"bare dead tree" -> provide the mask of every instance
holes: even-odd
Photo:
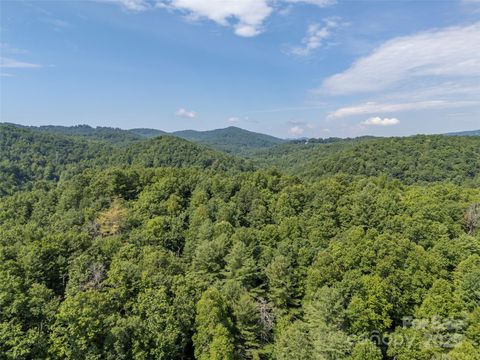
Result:
[[[263,297],[257,297],[257,304],[260,316],[259,321],[261,327],[261,331],[260,335],[263,341],[266,342],[270,340],[271,335],[271,331],[274,323],[274,319],[271,308]]]
[[[93,263],[90,267],[89,271],[90,273],[86,282],[84,283],[82,287],[84,290],[87,289],[99,289],[101,286],[102,281],[105,279],[106,275],[106,269],[103,263]]]
[[[476,231],[480,226],[480,203],[474,203],[468,208],[464,218],[465,220],[465,224],[470,235],[475,235]]]

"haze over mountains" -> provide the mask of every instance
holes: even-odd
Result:
[[[480,136],[480,130],[474,130],[470,131],[462,131],[458,132],[448,133],[445,135],[458,136]]]

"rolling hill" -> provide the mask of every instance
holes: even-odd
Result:
[[[118,144],[127,144],[147,138],[152,138],[164,135],[169,135],[174,136],[197,143],[205,145],[214,149],[234,154],[249,154],[257,150],[271,147],[288,141],[286,140],[263,134],[253,132],[236,127],[230,127],[206,131],[187,130],[170,133],[161,130],[145,128],[137,128],[126,130],[118,128],[104,127],[92,127],[88,125],[64,126],[25,126],[14,124],[7,124],[20,128],[45,133],[56,134],[79,137],[92,140],[103,140]]]
[[[93,136],[45,132],[0,124],[0,353],[0,359],[213,359],[219,356],[197,356],[198,339],[211,338],[222,358],[263,359],[297,359],[301,348],[308,349],[303,359],[323,358],[348,360],[381,359],[431,359],[431,333],[451,339],[451,318],[467,325],[456,328],[460,339],[478,339],[480,252],[480,161],[480,137],[418,136],[403,138],[373,138],[310,140],[284,143],[260,150],[254,159],[265,168],[253,172],[250,161],[171,135],[125,141],[100,140]],[[371,341],[354,343],[350,341],[377,328],[392,339],[408,334],[419,341],[413,357],[410,348],[391,345],[379,350]],[[425,319],[440,319],[440,315],[450,320],[440,327],[437,320],[426,327]],[[448,356],[453,359],[480,359],[471,351],[465,356]],[[406,329],[404,325],[406,317],[420,321]],[[288,175],[267,167],[278,166]],[[382,349],[393,356],[382,358]],[[325,355],[325,338],[330,352]]]
[[[24,126],[16,124],[6,124],[27,130],[45,133],[79,137],[87,139],[99,140],[103,140],[115,143],[125,143],[140,140],[144,137],[134,132],[132,132],[118,128],[106,127],[92,127],[88,125],[62,126],[53,125],[39,126]]]
[[[61,177],[70,176],[89,168],[105,168],[109,166],[116,166],[123,167],[133,165],[137,165],[145,167],[192,167],[205,169],[241,171],[254,169],[252,165],[246,160],[232,156],[174,136],[162,136],[150,139],[141,139],[119,146],[109,140],[98,140],[94,137],[87,136],[88,140],[82,135],[76,136],[41,131],[5,124],[0,124],[0,196],[5,195],[8,189],[23,189],[25,184],[31,184],[36,181],[57,181]]]
[[[219,129],[208,131],[199,131],[189,130],[174,132],[173,135],[209,146],[215,149],[231,153],[240,153],[244,154],[254,150],[268,148],[278,144],[284,143],[288,140],[285,140],[268,135],[252,132],[236,127],[231,126],[223,129]]]
[[[422,182],[455,181],[460,182],[477,178],[480,173],[480,137],[451,137],[440,135],[419,135],[410,137],[372,138],[360,138],[322,143],[300,142],[284,144],[265,150],[257,152],[252,158],[256,160],[259,166],[275,166],[284,171],[305,178],[314,179],[341,173],[359,176],[376,176],[384,174],[407,183]]]

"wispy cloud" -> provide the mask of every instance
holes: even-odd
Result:
[[[19,61],[11,58],[1,57],[0,58],[0,68],[8,68],[12,69],[17,68],[24,68],[22,69],[29,68],[38,68],[42,67],[41,65],[27,62]]]
[[[308,124],[304,121],[298,120],[291,120],[287,121],[288,126],[289,125],[302,126],[304,126]]]
[[[119,5],[126,10],[135,12],[144,11],[152,8],[152,7],[151,3],[145,0],[95,0],[93,1],[108,3]]]
[[[472,106],[480,106],[480,101],[455,101],[433,100],[431,101],[412,102],[400,103],[383,103],[369,102],[359,105],[340,108],[330,113],[327,118],[331,120],[351,116],[381,113],[393,113],[397,112],[417,110],[435,109],[458,108]]]
[[[396,118],[386,118],[376,117],[372,117],[368,119],[362,122],[361,121],[361,125],[372,126],[391,126],[400,124],[400,120]]]
[[[194,111],[190,111],[183,108],[181,108],[175,112],[175,114],[176,116],[190,119],[193,119],[197,117],[197,113]]]
[[[396,38],[385,43],[368,56],[361,58],[345,71],[334,75],[326,79],[320,88],[321,92],[337,95],[354,93],[384,91],[407,81],[414,81],[433,77],[440,79],[466,77],[480,77],[480,22],[473,25],[429,31],[409,36]]]
[[[306,110],[323,109],[325,108],[325,104],[320,104],[322,105],[308,106],[288,107],[274,108],[270,109],[254,110],[246,112],[248,114],[253,114],[270,113],[285,112],[302,111]]]
[[[52,25],[54,29],[58,30],[60,29],[64,29],[72,27],[72,25],[68,22],[67,21],[55,18],[47,18],[43,21],[46,23]]]
[[[339,18],[330,18],[324,20],[324,24],[322,25],[318,23],[312,24],[308,27],[306,36],[302,40],[302,45],[294,47],[288,50],[288,53],[298,56],[306,56],[310,55],[313,51],[319,48],[324,44],[325,40],[329,38],[332,34],[332,30],[340,26]]]
[[[0,52],[4,54],[27,54],[28,52],[28,51],[24,49],[20,49],[10,45],[11,44],[5,43],[0,43]]]
[[[322,7],[330,6],[335,4],[338,1],[334,0],[285,0],[286,3],[303,3],[315,5]],[[472,0],[474,1],[476,0]]]

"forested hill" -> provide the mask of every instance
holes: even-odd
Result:
[[[35,131],[43,133],[56,134],[72,136],[95,140],[103,140],[115,143],[127,143],[140,140],[144,138],[141,134],[118,128],[106,127],[92,127],[88,125],[64,126],[56,126],[52,125],[40,126],[24,126],[16,124],[3,124],[13,126],[27,130]]]
[[[192,130],[178,131],[171,134],[178,136],[191,141],[198,142],[219,150],[222,150],[227,152],[244,154],[257,149],[268,148],[278,144],[285,143],[287,140],[280,139],[272,136],[249,131],[236,127],[231,126],[227,128],[208,131],[196,131]]]
[[[276,166],[280,169],[292,174],[311,179],[328,176],[339,173],[363,176],[376,176],[384,174],[407,183],[450,181],[460,182],[478,179],[480,172],[480,137],[456,137],[419,135],[410,137],[403,137],[342,140],[336,140],[330,143],[317,143],[307,142],[283,144],[257,153],[254,157],[257,161],[265,166]]]
[[[69,136],[29,130],[10,125],[0,124],[0,196],[25,186],[30,186],[40,180],[49,181],[56,181],[62,176],[71,176],[87,168],[104,168],[108,166],[122,166],[139,165],[147,167],[163,166],[168,167],[189,167],[208,168],[218,170],[241,170],[252,169],[251,165],[245,160],[239,159],[187,141],[176,137],[166,136],[133,142],[126,146],[119,146],[109,141],[87,140],[82,137]]]
[[[193,142],[205,145],[213,149],[235,154],[247,154],[259,149],[267,148],[288,141],[267,135],[249,131],[235,127],[231,127],[207,131],[200,131],[188,130],[169,133],[160,130],[144,128],[136,128],[128,130],[108,127],[92,127],[87,125],[65,126],[55,126],[51,125],[43,126],[25,126],[14,124],[6,124],[8,125],[15,126],[23,129],[45,133],[65,135],[79,137],[92,140],[103,140],[118,144],[127,144],[147,138],[151,138],[166,135],[176,136]]]
[[[0,352],[2,359],[238,359],[287,360],[297,359],[376,360],[479,359],[480,311],[480,228],[475,221],[480,215],[480,189],[445,184],[408,186],[383,178],[349,178],[341,175],[308,184],[274,172],[223,174],[194,169],[136,167],[132,168],[87,169],[52,188],[37,186],[0,199]]]
[[[214,150],[202,145],[196,144],[180,138],[168,135],[154,138],[135,143],[128,147],[122,155],[120,165],[129,164],[150,167],[197,167],[205,169],[209,168],[213,170],[225,171],[232,170],[254,170],[250,161]]]
[[[379,360],[480,359],[480,186],[469,183],[478,173],[480,138],[429,136],[406,138],[336,140],[323,143],[289,143],[267,150],[257,161],[268,167],[275,163],[293,175],[273,169],[252,171],[250,162],[177,137],[166,136],[130,141],[97,140],[93,137],[55,134],[0,124],[0,360],[59,359],[82,360],[86,359],[285,360]]]

